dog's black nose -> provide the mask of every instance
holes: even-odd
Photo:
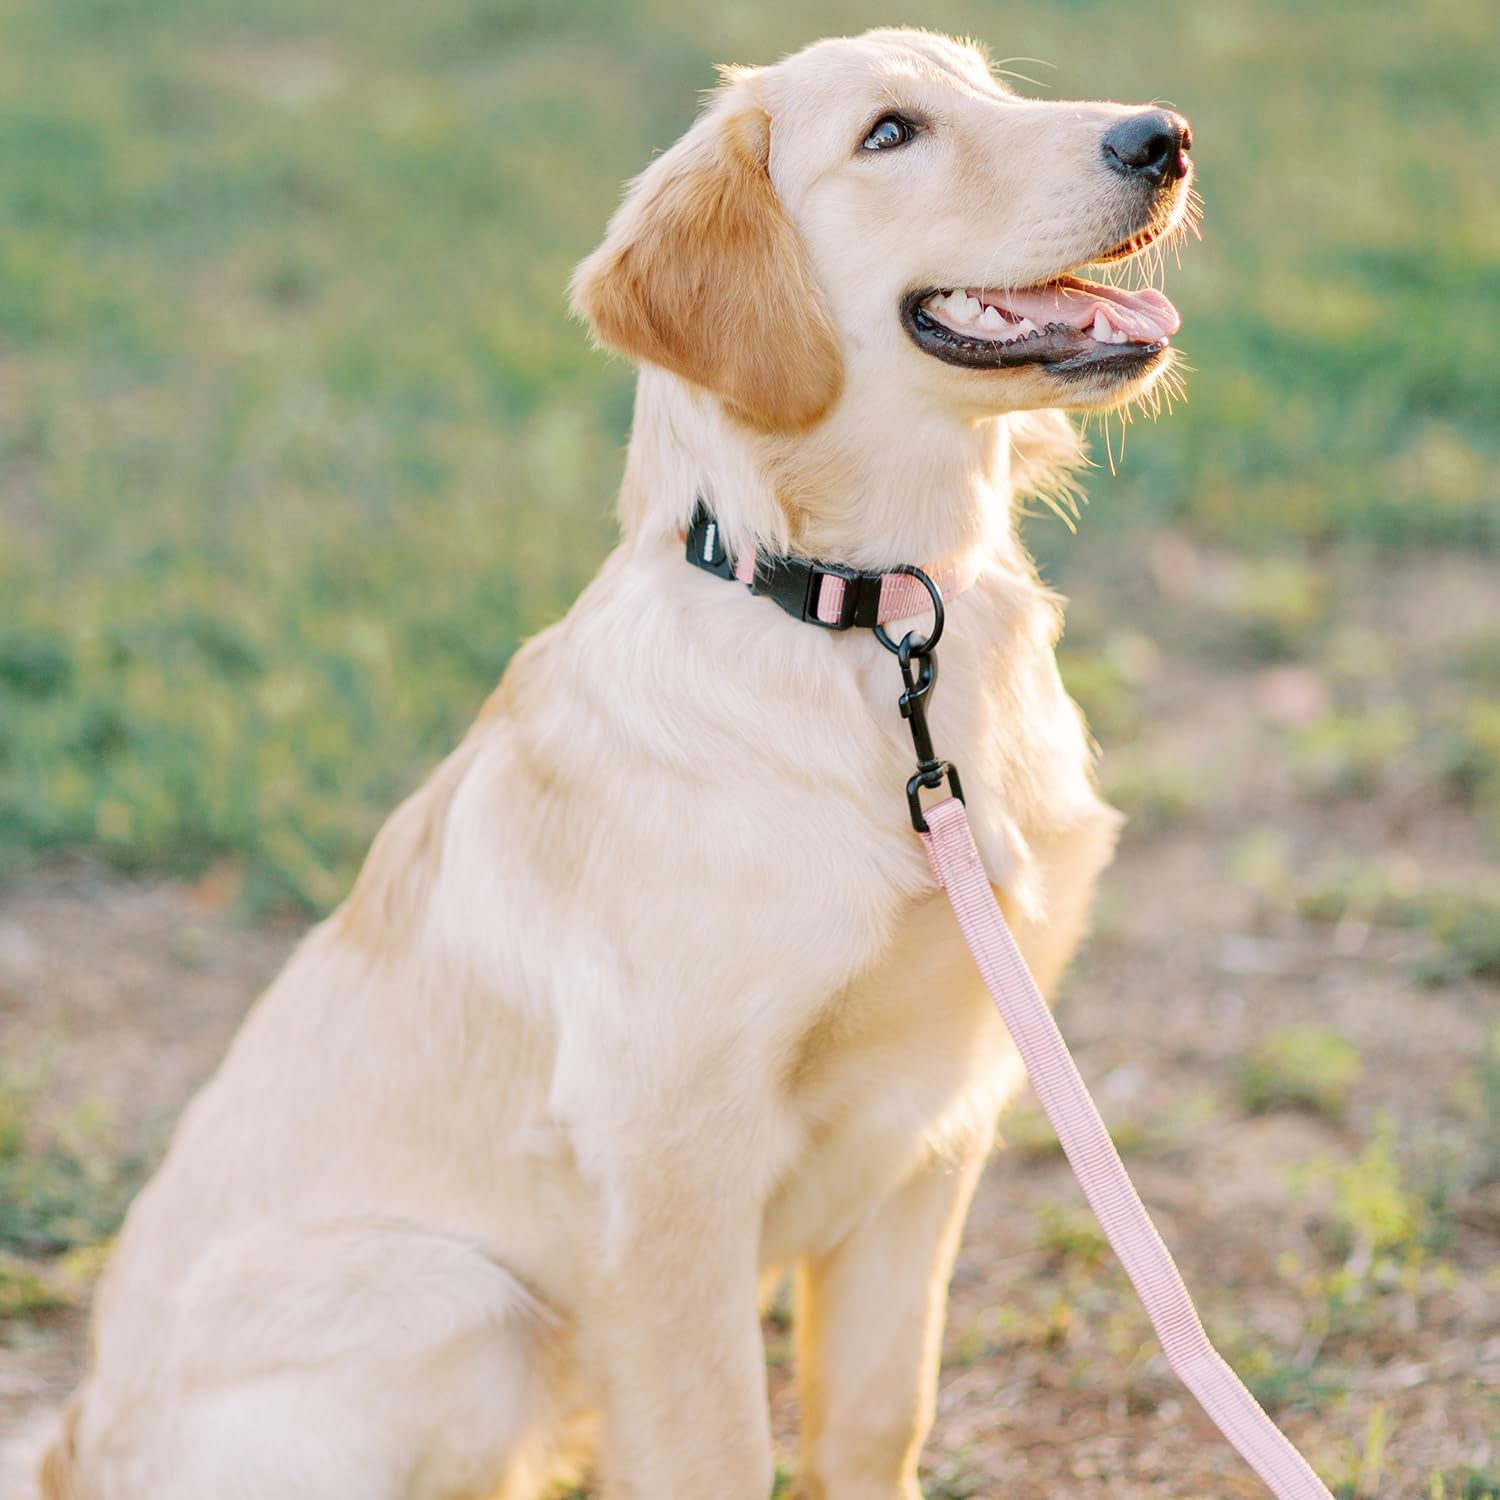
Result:
[[[1103,153],[1109,168],[1127,177],[1144,177],[1155,183],[1178,180],[1188,172],[1185,154],[1191,147],[1191,132],[1187,121],[1178,114],[1153,108],[1125,117],[1110,128],[1103,138]]]

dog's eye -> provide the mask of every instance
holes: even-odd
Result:
[[[912,140],[917,131],[910,122],[898,115],[891,114],[883,117],[878,121],[862,143],[862,149],[869,151],[879,151],[901,146]]]

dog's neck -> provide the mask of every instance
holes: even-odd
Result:
[[[640,373],[631,441],[621,495],[622,522],[628,536],[678,537],[700,495],[710,504],[728,536],[755,539],[765,547],[876,571],[900,563],[947,564],[1013,546],[1011,437],[1008,417],[967,418],[888,400],[881,412],[847,394],[831,415],[810,432],[790,438],[754,434],[727,416],[714,398],[661,370],[645,367]]]

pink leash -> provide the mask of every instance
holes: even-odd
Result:
[[[1022,1059],[1032,1084],[1090,1205],[1145,1308],[1171,1368],[1223,1434],[1279,1500],[1332,1500],[1329,1492],[1300,1453],[1281,1432],[1210,1343],[1180,1273],[1138,1195],[1061,1034],[1010,933],[973,839],[964,804],[953,795],[924,811],[929,831],[922,835],[938,885],[946,891],[965,940]]]
[[[1171,1368],[1231,1444],[1280,1500],[1333,1500],[1329,1491],[1212,1346],[1175,1264],[1144,1207],[1053,1019],[1009,931],[972,837],[956,767],[935,755],[925,711],[938,674],[935,650],[944,628],[944,599],[973,583],[973,573],[902,566],[884,573],[864,573],[799,558],[765,555],[751,542],[731,554],[710,509],[700,498],[682,538],[692,565],[762,592],[799,620],[835,630],[872,626],[880,643],[897,657],[905,687],[898,706],[912,733],[918,768],[906,786],[912,824],[924,840],[937,884],[947,893],[959,926],[1084,1194],[1143,1303]],[[898,643],[883,627],[931,608],[934,625],[925,639],[911,631]],[[939,789],[946,780],[949,796],[925,810],[919,793]]]

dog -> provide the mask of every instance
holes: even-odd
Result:
[[[1054,482],[1079,456],[1066,413],[1142,400],[1169,375],[1178,317],[1162,294],[1084,282],[1080,267],[1132,258],[1185,223],[1191,171],[1187,122],[1161,108],[1022,99],[1000,82],[978,47],[920,31],[885,30],[820,42],[767,68],[729,68],[695,125],[636,180],[571,290],[598,342],[640,364],[617,548],[565,618],[520,649],[468,736],[381,831],[346,903],[305,938],[182,1119],[164,1163],[132,1208],[95,1301],[90,1367],[40,1474],[47,1500],[529,1500],[569,1461],[587,1461],[611,1500],[766,1500],[774,1478],[759,1310],[783,1274],[794,1275],[803,1493],[812,1500],[918,1500],[917,1458],[931,1422],[947,1283],[969,1200],[1020,1067],[929,872],[903,796],[912,758],[895,666],[868,630],[819,630],[684,559],[683,533],[702,507],[731,546],[879,571],[902,563],[949,569],[969,585],[948,600],[932,738],[960,767],[985,865],[1039,983],[1052,986],[1078,943],[1119,822],[1096,792],[1087,733],[1054,665],[1060,612],[1015,536],[1017,498]]]

